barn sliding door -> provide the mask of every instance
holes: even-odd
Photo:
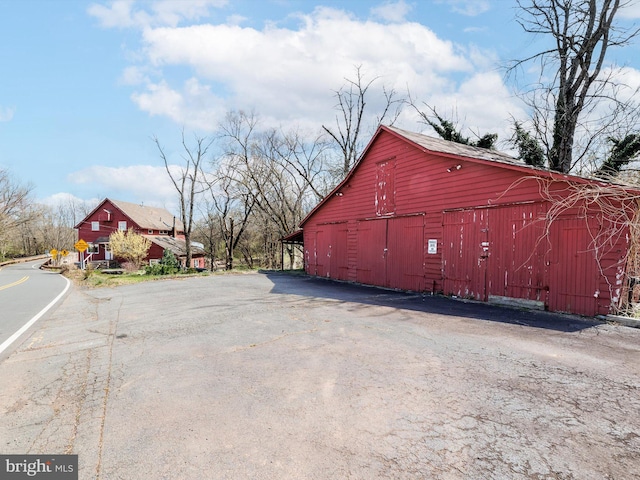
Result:
[[[488,209],[483,209],[467,210],[444,212],[443,223],[443,286],[445,294],[449,294],[484,301],[488,300],[486,288],[487,282],[488,230]]]
[[[366,220],[358,222],[357,232],[356,277],[357,282],[371,285],[386,286],[386,262],[387,250],[386,246],[387,226],[387,219],[376,219],[374,220]]]
[[[597,235],[601,227],[595,218],[572,217],[555,219],[550,226],[545,222],[546,212],[544,204],[538,203],[491,208],[484,208],[444,212],[442,265],[444,293],[486,301],[501,301],[517,299],[532,307],[581,314],[592,315],[598,312],[600,297],[609,292],[600,292],[599,284],[602,274],[595,257],[592,237]]]
[[[339,223],[337,224],[330,224],[320,225],[315,235],[314,250],[315,269],[312,270],[316,275],[335,279],[346,280],[348,276],[347,247],[347,223]]]
[[[445,293],[485,301],[503,298],[515,298],[536,302],[543,306],[546,299],[545,274],[545,252],[548,244],[545,237],[544,208],[541,204],[525,204],[490,209],[484,208],[444,212],[443,243],[443,280]]]
[[[544,307],[547,295],[545,278],[546,270],[545,255],[549,245],[546,235],[545,207],[542,203],[495,208],[489,211],[489,255],[487,263],[488,295],[494,297],[517,298],[530,301],[532,306]]]
[[[598,298],[600,294],[598,287],[600,271],[593,250],[592,237],[598,230],[598,225],[594,218],[588,218],[588,228],[585,218],[560,218],[553,222],[550,229],[550,245],[548,253],[549,263],[549,310],[589,315],[594,315],[598,310]]]
[[[365,220],[358,222],[357,238],[357,257],[356,280],[360,283],[407,290],[422,291],[425,285],[424,272],[424,215],[419,215],[412,216]]]
[[[404,290],[421,291],[425,289],[424,261],[425,251],[424,228],[424,215],[397,217],[388,220],[387,237],[387,286]]]

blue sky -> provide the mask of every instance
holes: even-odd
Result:
[[[216,0],[104,1],[0,0],[0,167],[9,169],[19,182],[33,184],[36,199],[50,203],[70,196],[87,201],[106,197],[161,206],[175,205],[175,196],[151,136],[157,136],[172,157],[178,160],[180,132],[210,134],[229,109],[254,109],[268,125],[299,126],[312,132],[335,117],[333,94],[360,64],[367,78],[379,77],[375,87],[390,86],[403,93],[408,87],[414,97],[437,107],[441,113],[454,114],[471,130],[508,136],[509,117],[521,118],[525,111],[499,66],[539,46],[539,41],[525,35],[515,21],[514,2],[503,0],[376,1]],[[617,52],[617,62],[629,65],[629,82],[640,86],[638,45]],[[418,131],[429,132],[407,111],[397,126]],[[637,5],[627,15],[639,17]]]

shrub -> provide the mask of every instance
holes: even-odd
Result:
[[[177,273],[180,269],[180,265],[174,254],[170,250],[165,250],[162,258],[159,263],[152,265],[147,266],[145,269],[146,273],[150,275],[169,275]]]
[[[109,238],[109,242],[113,255],[133,264],[135,271],[139,269],[151,246],[151,241],[139,234],[135,233],[133,229],[129,229],[127,232],[119,230],[111,234]]]
[[[164,250],[162,259],[160,260],[160,264],[168,266],[176,269],[176,271],[180,269],[180,264],[178,260],[175,256],[170,250],[166,249],[167,250]]]
[[[168,265],[158,263],[151,265],[145,267],[146,274],[151,275],[169,275],[177,273],[177,269]]]

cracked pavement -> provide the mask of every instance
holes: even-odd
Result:
[[[541,312],[527,312],[276,273],[216,276],[152,282],[112,289],[72,290],[60,306],[39,322],[0,365],[0,451],[5,454],[78,453],[81,479],[319,479],[323,478],[484,479],[640,479],[640,330]]]

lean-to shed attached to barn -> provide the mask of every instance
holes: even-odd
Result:
[[[580,188],[606,188],[608,183],[533,168],[505,154],[437,139],[392,127],[380,126],[351,173],[302,221],[306,272],[311,275],[405,290],[441,293],[479,300],[522,304],[530,307],[588,315],[605,314],[616,309],[624,292],[625,270],[629,248],[628,228],[613,221],[578,194]],[[617,208],[613,199],[613,209],[635,208],[620,204]]]

